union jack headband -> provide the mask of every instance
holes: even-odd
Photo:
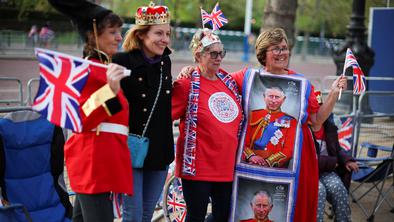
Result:
[[[221,41],[218,35],[214,34],[210,29],[204,28],[204,29],[197,31],[194,36],[190,45],[190,48],[195,52],[200,52],[206,47],[211,45],[215,43],[221,43]],[[200,37],[203,36],[202,38]]]

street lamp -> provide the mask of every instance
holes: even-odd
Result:
[[[365,7],[365,0],[353,0],[352,9],[352,14],[350,19],[350,23],[347,27],[348,31],[346,35],[345,43],[337,50],[333,51],[333,58],[337,68],[337,75],[342,75],[343,69],[346,53],[347,48],[351,48],[351,49],[357,60],[362,70],[367,77],[370,70],[374,63],[374,51],[367,45],[366,36],[365,34],[366,30],[364,23],[365,15],[364,17]],[[367,97],[365,103],[363,103],[362,112],[367,114],[372,113],[369,102]],[[339,103],[348,104],[352,104],[352,95],[343,95]],[[346,75],[351,75],[351,73],[346,73]],[[348,86],[353,86],[352,82]],[[368,90],[368,81],[366,84]]]

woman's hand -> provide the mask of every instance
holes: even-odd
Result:
[[[358,172],[359,168],[358,164],[356,164],[358,163],[353,161],[349,161],[345,163],[345,166],[348,171],[353,172],[351,171]]]
[[[176,78],[177,80],[182,79],[186,79],[191,77],[191,75],[195,68],[194,66],[186,66],[182,68],[180,72]]]
[[[109,85],[112,91],[116,94],[119,92],[120,88],[120,80],[129,75],[130,75],[127,69],[122,66],[113,63],[109,63],[111,64],[108,64],[108,68],[106,73],[107,77],[107,82]]]
[[[262,166],[267,167],[269,167],[269,165],[265,160],[263,157],[256,155],[252,155],[254,156],[251,156],[248,160],[249,163]]]
[[[342,90],[346,90],[347,88],[347,80],[346,76],[342,75],[340,76],[332,83],[331,90],[333,91],[337,91],[339,92],[342,87]]]

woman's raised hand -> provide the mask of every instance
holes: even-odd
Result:
[[[109,85],[112,91],[116,94],[119,92],[121,86],[120,85],[120,80],[124,78],[125,77],[130,75],[130,70],[128,70],[124,67],[113,63],[109,63],[111,64],[108,64],[108,68],[106,74],[107,78],[107,82]]]
[[[347,80],[346,76],[342,75],[340,75],[333,83],[331,86],[331,90],[335,90],[339,91],[340,89],[345,90],[347,89]]]

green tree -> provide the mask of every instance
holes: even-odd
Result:
[[[280,27],[285,30],[289,40],[290,47],[292,47],[294,44],[295,23],[297,6],[297,0],[287,1],[289,0],[267,0],[265,6],[264,10],[263,23],[261,30],[268,29],[266,28]]]

